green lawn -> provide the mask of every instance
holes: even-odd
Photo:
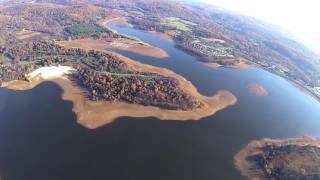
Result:
[[[162,19],[161,23],[162,23],[169,26],[174,27],[179,30],[182,31],[190,31],[190,29],[189,25],[183,22],[183,20],[182,22],[180,18],[172,17],[168,17],[170,18],[166,18]]]

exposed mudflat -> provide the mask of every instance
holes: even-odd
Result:
[[[241,69],[248,69],[255,68],[255,66],[253,65],[248,64],[244,62],[239,62],[241,63],[237,63],[233,65],[227,66],[222,65],[218,63],[202,63],[212,68],[216,69],[222,67],[227,67]]]
[[[262,86],[257,84],[251,84],[247,86],[249,87],[248,88],[251,93],[256,96],[267,96],[268,94],[267,90]]]
[[[136,53],[141,55],[148,56],[156,58],[165,58],[169,56],[166,51],[156,47],[154,47],[146,43],[135,43],[133,44],[124,42],[124,41],[115,40],[110,42],[103,40],[97,40],[90,38],[87,38],[83,39],[79,39],[68,41],[63,41],[57,42],[61,45],[67,47],[80,48],[88,50],[98,50],[102,51],[107,49],[111,49],[113,48],[127,51]]]

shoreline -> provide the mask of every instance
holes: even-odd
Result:
[[[115,23],[121,25],[125,27],[132,27],[132,25],[131,24],[127,22],[127,17],[123,16],[119,16],[115,17],[111,16],[113,17],[109,17],[102,19],[99,20],[100,25],[105,27],[108,26],[109,23]]]
[[[97,50],[102,51],[108,49],[117,49],[131,52],[146,56],[152,57],[156,58],[161,59],[169,57],[169,56],[166,51],[157,47],[155,47],[143,42],[141,45],[141,43],[131,44],[119,41],[116,40],[111,42],[107,42],[106,40],[97,40],[90,38],[82,38],[84,39],[79,39],[68,41],[58,41],[57,43],[62,46],[69,48],[79,48],[87,50]]]
[[[276,71],[274,71],[267,67],[265,67],[252,61],[248,61],[253,64],[241,63],[239,63],[235,65],[231,66],[226,66],[216,63],[204,63],[203,61],[203,64],[214,69],[226,67],[224,68],[228,68],[245,69],[259,68],[281,77],[283,78],[294,85],[299,87],[303,89],[303,92],[309,95],[319,102],[320,102],[320,96],[318,95],[307,87],[306,87],[302,84],[301,83],[294,80],[285,76],[284,76]],[[172,38],[171,38],[173,45],[174,43],[176,47],[186,53],[197,58],[201,58],[201,55],[198,54],[194,52],[190,52],[190,51],[177,45],[176,44]],[[149,32],[155,34],[159,36],[161,36],[162,33],[159,32],[146,31],[144,32]],[[123,17],[122,21],[126,19],[127,18]],[[107,26],[108,23],[104,24]],[[114,22],[117,23],[117,20]],[[158,33],[159,33],[161,34],[159,35]]]
[[[313,92],[313,91],[306,87],[298,81],[292,80],[294,79],[287,78],[287,77],[282,75],[282,74],[275,72],[274,72],[271,70],[267,68],[261,67],[262,69],[267,71],[280,77],[286,80],[294,86],[300,90],[304,93],[312,97],[317,101],[320,103],[320,96]]]
[[[13,81],[8,83],[3,87],[16,90],[26,90],[31,89],[45,81],[50,81],[56,83],[62,88],[64,92],[61,98],[73,102],[73,111],[77,116],[77,122],[83,126],[90,129],[94,129],[112,122],[119,117],[154,117],[163,120],[177,120],[181,121],[192,120],[199,120],[202,118],[213,115],[218,111],[235,104],[238,100],[231,92],[223,90],[210,97],[203,96],[199,93],[194,85],[181,76],[170,70],[140,63],[118,54],[112,53],[118,56],[122,60],[128,64],[128,69],[143,72],[151,72],[175,78],[179,81],[181,88],[188,94],[199,100],[204,105],[200,107],[189,111],[175,110],[169,110],[163,109],[153,106],[146,106],[119,101],[115,102],[101,101],[93,101],[85,98],[85,90],[77,85],[65,76],[67,74],[61,74],[61,77],[53,76],[45,79],[41,77],[35,78],[30,83],[25,81]]]
[[[46,67],[41,67],[37,69],[26,75],[27,80],[26,81],[22,80],[14,80],[6,82],[4,82],[0,88],[6,88],[16,90],[26,90],[31,89],[45,81],[57,78],[67,79],[66,75],[70,75],[76,71],[74,68],[67,66],[48,66]]]
[[[156,58],[165,58],[169,57],[169,54],[164,50],[160,48],[156,47],[153,46],[145,42],[140,40],[139,38],[132,36],[134,38],[140,41],[138,45],[137,44],[130,46],[125,47],[120,45],[112,46],[113,43],[109,43],[110,48],[114,48],[127,51],[132,52],[146,56],[148,56]],[[105,27],[110,30],[119,34],[122,34],[113,29],[108,26],[111,23],[117,24],[117,25],[128,28],[132,28],[133,26],[127,22],[127,17],[121,16],[119,17],[110,17],[103,19],[102,18],[99,22],[101,26]],[[130,36],[123,34],[124,35],[130,37]],[[104,45],[107,47],[109,45]],[[98,50],[102,50],[104,49],[100,49]]]
[[[243,69],[243,70],[248,69],[252,69],[257,68],[256,66],[248,64],[243,62],[232,65],[222,65],[218,63],[209,63],[198,61],[205,65],[214,69],[223,68],[228,68]]]
[[[167,41],[171,43],[178,49],[190,55],[191,56],[198,58],[197,62],[198,61],[202,63],[207,66],[215,69],[224,67],[228,68],[245,69],[257,68],[257,65],[245,63],[246,62],[242,62],[232,65],[222,65],[218,63],[207,63],[200,60],[202,57],[201,55],[194,52],[192,52],[184,48],[183,48],[176,44],[172,36],[166,33],[164,33],[156,31],[149,31],[141,30],[141,31],[153,34],[157,36],[162,40]],[[117,17],[113,18],[110,18],[106,20],[101,21],[100,23],[103,27],[104,26],[113,31],[116,31],[114,30],[108,26],[109,23],[113,23],[127,28],[133,28],[134,30],[133,26],[126,21],[128,19],[125,17]],[[118,34],[122,34],[124,33],[120,33]]]
[[[77,116],[77,122],[88,129],[95,129],[113,122],[116,119],[122,117],[132,117],[136,118],[141,117],[154,117],[160,120],[173,120],[180,121],[197,120],[214,114],[218,111],[223,109],[236,103],[236,99],[234,95],[227,91],[220,91],[211,97],[203,97],[200,101],[204,103],[204,106],[191,111],[167,110],[152,106],[145,106],[136,104],[132,104],[120,101],[116,102],[102,101],[93,101],[85,98],[85,91],[79,87],[72,85],[72,80],[65,78],[55,78],[47,81],[53,82],[57,84],[62,88],[64,92],[61,99],[73,102],[73,111]],[[17,82],[13,85],[5,86],[9,89],[20,90],[28,90],[33,88],[45,81],[45,79],[34,83],[26,83]]]
[[[93,101],[85,99],[83,95],[83,91],[80,87],[72,86],[70,80],[62,79],[56,79],[52,82],[54,82],[61,86],[64,90],[63,99],[66,100],[72,101],[74,105],[73,110],[77,115],[77,122],[83,126],[89,129],[95,129],[104,125],[111,123],[116,119],[122,117],[153,117],[157,118],[161,120],[175,120],[179,121],[194,120],[199,120],[204,117],[212,115],[216,112],[228,106],[232,105],[235,101],[232,94],[226,91],[222,91],[218,92],[215,96],[201,100],[206,104],[202,107],[194,110],[188,111],[171,110],[161,109],[157,107],[151,106],[145,106],[136,104],[132,104],[121,101],[114,102],[102,101]]]
[[[234,163],[236,168],[241,174],[243,176],[247,177],[251,180],[262,180],[266,178],[264,172],[255,161],[249,161],[247,158],[254,155],[263,154],[262,147],[269,145],[281,146],[286,145],[297,145],[302,147],[305,146],[309,145],[313,146],[318,147],[320,148],[320,138],[305,136],[307,137],[297,138],[290,138],[281,140],[277,139],[272,139],[266,138],[264,139],[251,141],[250,143],[234,156]]]
[[[65,75],[71,74],[75,72],[76,70],[73,68],[69,66],[50,66],[46,67],[42,67],[35,70],[27,75],[27,79],[30,80],[34,79],[39,77],[43,79],[52,79],[58,77],[62,77]]]

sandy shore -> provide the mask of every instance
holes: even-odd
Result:
[[[76,71],[74,68],[67,66],[51,66],[49,67],[42,67],[34,71],[27,75],[28,80],[29,79],[33,79],[39,77],[40,77],[43,79],[51,79],[59,77],[63,77],[65,75],[71,74],[75,72]]]
[[[124,27],[132,27],[132,25],[127,22],[127,18],[123,16],[112,16],[99,20],[100,25],[102,26],[106,26],[110,23],[114,23],[120,25]]]
[[[267,96],[268,94],[267,90],[262,86],[257,84],[249,84],[248,87],[249,91],[254,95],[257,96],[261,96],[259,97],[263,96]]]
[[[60,78],[67,79],[66,76],[77,71],[73,68],[68,66],[51,66],[49,67],[42,67],[32,72],[27,75],[27,79],[30,81],[23,81],[15,80],[8,82],[3,83],[2,87],[5,87],[10,89],[19,90],[26,90],[31,89],[36,86],[42,82],[46,80],[52,80],[50,79]]]
[[[64,73],[58,73],[62,77],[52,76],[44,76],[46,79],[54,82],[61,86],[64,91],[62,98],[74,102],[73,111],[77,114],[78,123],[90,129],[94,129],[109,123],[113,122],[116,118],[125,116],[132,117],[155,117],[161,120],[178,120],[182,121],[189,120],[200,120],[200,119],[214,114],[218,111],[229,106],[233,105],[237,102],[237,98],[231,93],[227,91],[220,91],[211,97],[202,96],[191,83],[181,76],[169,70],[139,63],[128,58],[119,55],[122,59],[122,60],[128,63],[129,69],[139,71],[157,73],[175,78],[179,81],[182,88],[187,93],[193,96],[202,102],[203,107],[188,111],[170,110],[166,110],[151,106],[145,106],[120,102],[92,101],[85,98],[84,90],[75,85],[72,81],[64,77]],[[38,81],[33,81],[30,83],[22,81],[14,81],[6,84],[6,87],[10,89],[23,90],[30,89],[43,82],[44,78],[38,78]]]
[[[64,91],[63,99],[72,101],[74,104],[73,110],[77,115],[78,119],[78,123],[90,129],[94,129],[109,123],[113,122],[116,118],[121,117],[155,117],[161,120],[178,120],[182,121],[189,120],[198,120],[204,117],[209,116],[222,109],[226,107],[235,103],[236,101],[235,97],[230,93],[226,91],[222,91],[218,92],[215,96],[211,97],[204,97],[200,100],[205,104],[202,108],[190,111],[186,111],[166,110],[151,106],[145,106],[134,104],[130,104],[123,102],[92,101],[84,98],[83,94],[83,90],[75,86],[73,86],[70,80],[60,79],[53,80],[62,87]]]
[[[106,19],[101,19],[99,22],[101,26],[108,26],[109,23],[111,23],[124,27],[129,28],[133,28],[133,25],[127,22],[127,17],[122,16],[114,17],[110,16],[112,17],[104,18]],[[171,31],[166,33],[163,33],[155,31],[147,31],[156,35],[161,38],[160,39],[169,41],[170,42],[174,43],[172,36],[174,36],[176,34],[175,31]]]
[[[90,38],[87,38],[83,39],[79,39],[68,41],[59,41],[58,44],[69,48],[73,47],[74,48],[80,48],[88,50],[98,50],[102,51],[108,49],[114,48],[126,51],[132,52],[146,56],[148,56],[158,58],[165,58],[169,56],[166,51],[163,50],[159,48],[151,46],[151,45],[144,43],[139,43],[131,44],[116,40],[112,41],[113,42],[108,42],[104,40],[97,40]]]
[[[212,68],[216,69],[222,67],[227,67],[241,69],[248,69],[255,68],[255,66],[254,65],[250,65],[244,62],[239,62],[241,63],[238,63],[234,65],[228,66],[224,66],[217,63],[202,63]]]
[[[143,55],[158,58],[165,58],[169,56],[166,51],[163,50],[163,49],[151,46],[151,45],[141,41],[141,43],[132,45],[127,44],[120,42],[115,41],[113,42],[104,42],[96,41],[91,39],[88,43],[91,45],[87,45],[87,48],[92,49],[100,50],[104,50],[107,48],[116,48],[118,49],[127,51],[132,52]],[[127,28],[132,28],[132,25],[127,22],[127,18],[122,16],[118,17],[110,17],[103,19],[99,20],[100,25],[106,27],[110,23],[114,23]],[[75,40],[75,42],[68,45],[74,46],[78,46],[78,43],[83,43],[81,42],[77,42],[77,40]],[[97,48],[95,44],[99,44]],[[104,46],[104,48],[103,49],[100,47]]]
[[[258,165],[256,163],[247,160],[247,157],[256,155],[261,154],[263,153],[261,149],[263,147],[269,145],[274,145],[279,146],[292,144],[302,146],[310,145],[318,147],[320,147],[320,138],[308,137],[302,137],[304,138],[287,139],[281,140],[271,139],[265,138],[267,139],[258,140],[250,142],[247,146],[238,153],[236,155],[234,159],[234,161],[236,168],[240,171],[242,175],[247,177],[251,180],[262,180],[264,179],[263,170],[259,171]]]
[[[168,33],[163,33],[155,31],[146,31],[152,33],[156,35],[162,40],[168,41],[169,42],[173,44],[175,43],[174,39],[173,38],[174,34],[172,33],[171,35],[168,31]]]

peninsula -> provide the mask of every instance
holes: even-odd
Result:
[[[163,120],[198,120],[204,117],[209,116],[222,109],[236,103],[237,99],[233,94],[227,91],[221,91],[211,97],[202,96],[191,83],[179,75],[169,70],[139,63],[130,59],[115,53],[109,53],[105,51],[85,50],[77,48],[67,48],[51,42],[39,41],[34,41],[19,48],[15,46],[15,52],[12,56],[19,54],[19,57],[27,62],[30,57],[35,58],[40,60],[32,63],[27,66],[17,65],[2,65],[2,86],[10,89],[23,90],[30,89],[34,87],[45,80],[49,80],[54,82],[61,86],[64,90],[63,99],[72,101],[74,105],[73,111],[77,114],[79,123],[88,128],[93,129],[111,122],[115,119],[122,116],[139,117],[156,117]],[[29,47],[34,51],[27,50]]]
[[[235,165],[242,175],[247,177],[252,180],[257,180],[270,179],[274,180],[287,179],[306,179],[315,180],[320,178],[320,166],[319,168],[320,160],[320,138],[304,137],[303,138],[279,140],[269,139],[264,139],[251,142],[235,156]]]

